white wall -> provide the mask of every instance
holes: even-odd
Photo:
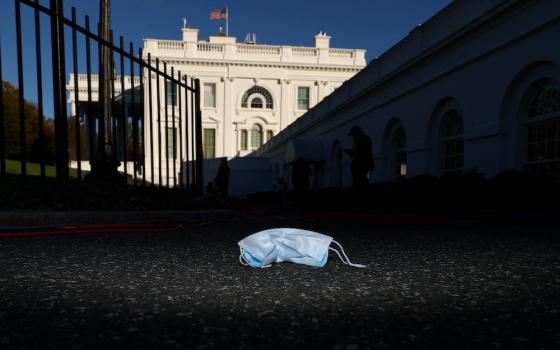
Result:
[[[269,192],[273,190],[271,166],[268,158],[244,157],[237,157],[228,161],[228,165],[230,169],[229,186],[229,196],[242,197],[252,193],[263,192]],[[208,159],[204,161],[204,186],[213,181],[217,175],[221,159]]]
[[[464,171],[477,170],[490,177],[506,169],[521,167],[522,163],[520,130],[519,104],[524,90],[517,85],[529,86],[544,76],[560,81],[560,51],[557,44],[560,33],[560,2],[552,0],[529,2],[511,0],[493,1],[463,1],[454,2],[420,27],[332,94],[257,152],[259,156],[270,157],[274,167],[282,165],[289,140],[296,138],[322,140],[329,157],[336,141],[344,148],[352,145],[347,133],[353,125],[360,125],[372,139],[376,170],[370,180],[374,182],[392,180],[383,141],[388,129],[397,123],[405,128],[407,141],[408,175],[441,174],[440,154],[435,141],[441,118],[447,109],[456,109],[461,113],[465,129]],[[351,185],[349,161],[345,154],[342,161],[344,187]],[[333,184],[334,174],[333,159],[329,158],[325,164],[328,170],[326,186]]]

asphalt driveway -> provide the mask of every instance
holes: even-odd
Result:
[[[274,222],[236,220],[185,229],[172,233],[110,233],[18,238],[0,238],[0,349],[171,348],[319,348],[348,349],[391,348],[560,349],[560,242],[557,227],[522,225],[457,224],[409,226],[399,225],[331,224],[280,221]],[[249,234],[263,229],[283,226],[305,228],[334,236],[344,247],[353,262],[369,264],[367,269],[348,268],[332,255],[325,268],[313,268],[286,263],[260,270],[239,265],[237,241]]]

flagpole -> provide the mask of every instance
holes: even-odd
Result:
[[[226,36],[229,36],[229,9],[230,8],[226,7]]]

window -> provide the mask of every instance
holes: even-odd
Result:
[[[309,87],[298,87],[297,106],[298,110],[305,110],[309,109]]]
[[[252,127],[251,132],[251,148],[255,149],[260,147],[263,143],[263,131],[261,127],[256,124]]]
[[[177,106],[177,84],[173,82],[169,81],[166,81],[165,90],[166,88],[166,102],[167,106]]]
[[[549,85],[540,91],[537,95],[533,100],[530,107],[529,116],[530,119],[550,115],[555,115],[560,113],[560,86],[556,85]]]
[[[204,107],[212,107],[210,108],[216,107],[216,84],[214,83],[204,83]]]
[[[267,130],[266,135],[266,142],[268,142],[273,136],[273,131],[271,130]]]
[[[203,158],[206,159],[215,158],[215,133],[216,133],[215,129],[210,129],[206,128],[204,129],[203,142]]]
[[[407,172],[407,164],[406,141],[406,135],[404,130],[401,126],[394,131],[393,139],[395,166],[395,173],[398,177],[402,177],[406,176]]]
[[[528,171],[532,173],[560,177],[560,86],[551,84],[540,90],[540,91],[531,102],[528,116],[526,121],[527,139],[527,162],[526,167]]]
[[[252,99],[251,104],[251,108],[255,108],[262,109],[263,107],[263,102],[261,98],[257,97],[256,97]]]
[[[241,137],[240,148],[242,151],[246,151],[248,148],[248,134],[247,130],[241,130],[241,134],[240,135]]]
[[[245,92],[243,96],[242,95],[241,106],[243,108],[247,108],[249,104],[248,103],[249,99],[252,95],[257,94],[261,95],[265,99],[266,103],[266,109],[273,109],[273,99],[271,93],[266,89],[260,86],[254,86]],[[262,104],[262,99],[261,102]]]
[[[464,154],[464,141],[463,137],[464,129],[462,119],[458,112],[454,111],[447,112],[442,121],[443,133],[443,168],[444,172],[460,172],[463,170]]]
[[[167,158],[170,159],[176,160],[176,132],[176,128],[167,128],[167,137],[165,141],[167,146]]]

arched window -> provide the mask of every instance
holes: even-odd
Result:
[[[251,147],[252,149],[256,149],[263,145],[263,130],[261,126],[257,124],[256,124],[252,127],[251,132]]]
[[[442,139],[443,161],[443,172],[463,172],[464,156],[464,128],[462,119],[460,115],[457,111],[452,110],[446,113],[442,121]]]
[[[264,97],[264,98],[266,102],[266,109],[273,109],[273,99],[271,93],[266,89],[260,86],[254,86],[245,92],[243,96],[242,95],[241,106],[243,108],[247,108],[248,106],[248,102],[250,97],[255,94],[259,94]],[[262,104],[262,99],[261,102]]]
[[[549,84],[540,90],[533,99],[530,104],[529,112],[526,120],[527,140],[527,162],[526,166],[529,171],[533,173],[547,175],[560,176],[560,86],[556,84]]]
[[[262,109],[263,107],[263,102],[261,98],[260,97],[256,97],[251,100],[251,108],[255,108]]]
[[[392,141],[393,145],[395,165],[394,175],[395,173],[398,177],[402,177],[406,176],[407,172],[407,164],[406,141],[406,134],[404,128],[398,127],[394,132]]]

